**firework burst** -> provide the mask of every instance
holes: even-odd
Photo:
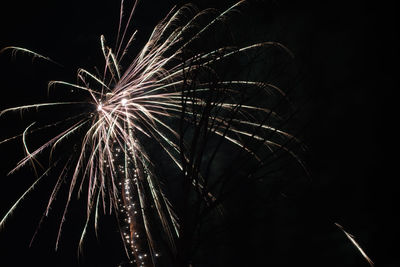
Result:
[[[223,79],[221,64],[238,56],[268,47],[275,47],[290,56],[290,52],[281,44],[273,42],[256,43],[241,47],[225,46],[212,49],[207,48],[199,49],[199,45],[215,25],[223,23],[229,15],[246,1],[240,1],[220,14],[210,9],[197,12],[190,4],[171,11],[154,29],[142,50],[124,68],[122,63],[137,33],[129,34],[128,29],[137,5],[136,0],[126,22],[122,22],[124,6],[122,1],[117,39],[113,49],[108,45],[104,36],[100,38],[101,49],[105,62],[101,74],[79,69],[77,74],[78,82],[50,81],[49,88],[65,86],[82,92],[84,101],[44,103],[9,108],[1,111],[0,116],[10,112],[44,108],[70,106],[83,113],[36,128],[34,123],[28,126],[22,134],[6,139],[3,143],[22,136],[26,156],[10,171],[10,175],[28,164],[36,165],[38,156],[48,150],[53,162],[11,208],[1,221],[0,226],[4,225],[12,212],[30,191],[57,166],[62,166],[44,214],[46,217],[64,181],[69,182],[68,197],[59,228],[56,246],[58,245],[70,201],[76,189],[78,193],[87,192],[86,222],[80,240],[81,245],[92,217],[97,230],[100,210],[115,214],[119,223],[121,234],[128,257],[139,266],[153,266],[163,249],[158,240],[167,241],[169,252],[177,257],[185,244],[187,219],[181,208],[177,210],[169,199],[161,178],[157,174],[158,163],[154,161],[153,152],[165,154],[173,166],[175,175],[182,179],[182,200],[189,201],[189,192],[194,192],[207,208],[221,209],[216,189],[210,186],[206,169],[201,165],[208,136],[214,136],[251,156],[254,161],[262,164],[266,152],[273,154],[277,151],[284,151],[301,163],[296,154],[286,147],[287,142],[295,139],[292,135],[269,124],[271,118],[278,119],[278,115],[266,106],[252,104],[248,99],[249,90],[267,96],[273,93],[284,96],[283,91],[275,85],[260,81]],[[26,138],[29,134],[58,126],[60,132],[35,150],[30,150]],[[59,147],[76,139],[73,153],[69,157],[53,159]],[[52,60],[25,48],[7,47],[1,51],[24,52],[48,61]]]

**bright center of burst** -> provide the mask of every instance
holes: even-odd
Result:
[[[101,105],[103,104],[99,104],[97,107],[97,111],[101,111],[103,106]]]
[[[121,101],[121,103],[124,107],[126,105],[128,100],[125,98],[124,97]]]

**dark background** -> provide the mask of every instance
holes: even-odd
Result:
[[[320,1],[324,3],[308,1],[255,1],[241,10],[244,23],[237,30],[253,34],[254,41],[269,40],[279,41],[289,47],[295,55],[295,64],[301,74],[296,95],[302,95],[302,120],[296,122],[308,150],[305,156],[311,175],[309,181],[300,187],[297,194],[276,200],[268,211],[268,220],[259,222],[266,227],[246,232],[247,238],[238,238],[236,246],[243,248],[243,255],[231,255],[232,259],[248,257],[248,266],[369,266],[359,253],[334,223],[338,222],[353,234],[377,266],[398,266],[397,248],[399,215],[396,208],[398,149],[397,133],[398,47],[398,28],[394,4],[376,2],[368,4],[363,1]],[[63,69],[36,59],[32,65],[29,57],[17,55],[17,60],[11,60],[8,52],[0,56],[0,109],[22,104],[39,102],[46,97],[46,81],[53,79],[73,81],[77,67],[92,67],[100,56],[99,37],[101,33],[113,39],[118,23],[119,4],[115,1],[15,1],[0,8],[0,47],[11,45],[25,47],[50,57],[63,65]],[[28,246],[48,196],[48,191],[39,189],[27,198],[0,232],[0,266],[78,266],[76,250],[80,229],[69,217],[82,216],[78,211],[69,213],[59,251],[55,252],[54,247],[61,210],[54,209],[54,214],[43,226],[32,248]],[[33,173],[26,169],[13,176],[5,176],[23,154],[21,142],[1,145],[0,200],[0,214],[4,214],[14,202],[34,180]],[[122,260],[117,232],[96,240],[92,234],[79,261],[81,266],[114,266]],[[134,25],[145,36],[177,1],[143,1],[136,13]],[[0,119],[2,140],[23,126],[16,120],[4,117]],[[213,6],[223,9],[234,1],[198,1],[193,1],[201,7]],[[113,218],[105,218],[105,224]]]

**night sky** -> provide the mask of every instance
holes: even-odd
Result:
[[[396,14],[394,4],[367,4],[362,1],[297,1],[266,1],[253,1],[241,10],[242,21],[233,31],[238,42],[277,41],[288,47],[295,55],[293,62],[296,72],[288,83],[296,113],[291,126],[308,148],[302,155],[310,173],[308,177],[279,189],[275,197],[270,197],[268,205],[253,206],[250,223],[244,214],[230,226],[237,230],[226,245],[224,255],[219,258],[211,252],[204,252],[203,266],[368,266],[367,262],[334,223],[339,223],[352,234],[377,266],[398,266],[400,262],[395,245],[399,236],[399,216],[395,203],[398,192],[398,156],[397,105],[399,45]],[[50,57],[63,65],[61,67],[20,55],[13,61],[9,53],[0,54],[0,111],[8,107],[47,100],[46,91],[47,81],[55,79],[74,82],[77,68],[84,67],[89,69],[101,60],[99,38],[101,34],[114,39],[118,25],[119,1],[72,1],[14,1],[0,7],[0,48],[11,45],[27,48]],[[84,210],[77,205],[70,211],[64,229],[59,251],[53,251],[64,201],[52,209],[50,217],[44,222],[31,248],[29,244],[48,199],[52,183],[46,183],[29,195],[0,232],[0,266],[115,266],[125,260],[117,229],[112,227],[115,217],[105,216],[102,223],[102,233],[97,241],[92,230],[85,245],[83,256],[77,257],[77,244],[79,240],[81,223],[75,224],[74,217],[84,216]],[[35,179],[31,169],[27,168],[10,177],[6,175],[24,154],[20,140],[0,146],[0,217],[4,214]],[[174,4],[181,4],[185,1],[169,0],[157,1],[143,0],[135,15],[134,28],[139,29],[138,45],[143,42],[153,27]],[[18,116],[0,117],[0,140],[22,131],[27,124],[18,120]],[[207,1],[197,0],[192,2],[203,8],[211,6],[221,10],[235,1]],[[247,198],[252,192],[245,192],[242,198]]]

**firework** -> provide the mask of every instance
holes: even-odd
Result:
[[[184,211],[189,207],[186,203],[194,193],[202,202],[207,209],[221,209],[217,189],[212,187],[202,160],[209,136],[213,136],[251,156],[252,160],[262,165],[266,153],[285,152],[301,163],[296,154],[286,147],[287,142],[295,139],[292,135],[273,126],[270,121],[279,117],[270,108],[247,101],[251,91],[268,97],[272,92],[284,97],[284,92],[276,86],[262,81],[223,79],[224,69],[220,64],[238,56],[268,47],[275,47],[290,56],[290,51],[280,44],[273,42],[256,43],[241,47],[226,46],[213,48],[199,46],[213,28],[224,21],[246,1],[240,1],[220,14],[210,9],[198,12],[190,5],[172,9],[168,14],[154,29],[142,50],[124,67],[122,62],[130,57],[128,49],[133,42],[137,33],[129,34],[129,28],[137,5],[136,1],[125,23],[123,17],[124,6],[122,1],[117,38],[113,49],[108,45],[104,36],[99,37],[105,64],[100,75],[81,68],[77,74],[78,82],[51,81],[48,88],[67,87],[82,92],[84,101],[54,102],[20,106],[1,111],[0,116],[10,112],[46,108],[70,107],[79,113],[42,126],[29,125],[22,134],[6,139],[2,143],[21,137],[24,145],[26,156],[20,160],[10,174],[29,164],[35,165],[40,154],[49,151],[52,163],[1,219],[0,226],[4,225],[12,212],[35,186],[50,173],[61,168],[44,214],[47,215],[64,181],[69,183],[68,196],[58,232],[57,248],[70,202],[75,190],[87,192],[86,223],[82,231],[80,242],[81,247],[92,217],[97,230],[100,211],[115,214],[120,227],[121,236],[129,259],[139,266],[155,264],[163,249],[158,240],[165,240],[172,257],[183,257],[186,262],[188,257],[180,255],[188,236],[186,224],[189,219]],[[183,208],[177,209],[170,200],[157,170],[159,164],[153,160],[155,153],[165,154],[173,167],[175,176],[182,180],[181,198],[185,203]],[[59,129],[57,134],[38,148],[30,151],[26,138],[29,134],[42,131],[51,127]],[[67,158],[56,157],[58,149],[66,143],[70,144],[74,140],[74,152]],[[24,52],[48,61],[52,60],[25,48],[7,47],[1,51]],[[214,159],[214,152],[208,157]]]

